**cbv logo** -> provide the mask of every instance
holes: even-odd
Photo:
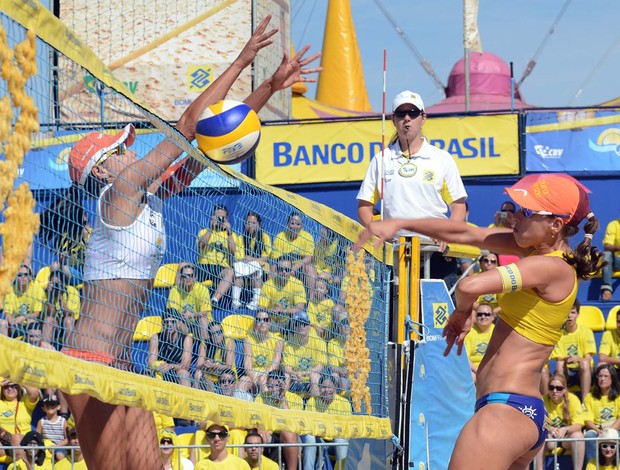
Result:
[[[534,149],[537,155],[538,155],[542,158],[560,158],[565,150],[561,148],[552,148],[548,146],[540,145],[534,145]]]

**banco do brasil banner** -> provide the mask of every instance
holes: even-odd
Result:
[[[307,123],[263,126],[260,143],[256,155],[256,179],[263,183],[274,185],[331,182],[358,181],[362,180],[373,155],[381,153],[381,119],[360,121]],[[462,177],[519,174],[518,114],[507,115],[428,118],[423,127],[423,134],[432,144],[449,152],[455,159]],[[392,122],[386,122],[386,146],[395,129]]]

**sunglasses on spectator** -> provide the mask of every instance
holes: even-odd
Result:
[[[537,211],[525,208],[522,208],[521,211],[524,217],[529,218],[530,218],[534,215],[538,215],[549,216],[564,218],[570,218],[570,214],[559,214],[547,211]]]
[[[256,317],[256,321],[258,322],[262,322],[264,323],[269,322],[269,317]]]
[[[548,387],[550,391],[561,391],[565,389],[565,388],[566,387],[562,386],[549,385]]]
[[[602,444],[600,445],[601,449],[606,449],[615,450],[616,448],[616,444]]]
[[[19,385],[17,384],[8,384],[1,387],[4,389],[15,389],[15,390],[19,389]]]
[[[494,264],[498,264],[498,260],[494,259],[483,258],[482,257],[481,262],[486,263]]]
[[[478,312],[476,313],[477,317],[491,317],[492,315],[492,313],[484,312]]]
[[[209,439],[214,439],[217,437],[221,438],[219,439],[224,439],[228,436],[228,432],[224,431],[221,431],[217,432],[207,432],[206,435]]]
[[[172,445],[173,443],[171,439],[163,438],[165,439],[161,439],[160,444],[163,445]]]
[[[21,272],[17,274],[17,277],[29,277],[30,275],[29,273],[25,273]]]
[[[409,110],[395,111],[394,114],[397,118],[404,118],[405,116],[409,116],[410,118],[415,119],[421,115],[422,113],[420,110],[416,109],[411,109]]]

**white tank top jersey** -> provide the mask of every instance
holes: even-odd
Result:
[[[112,185],[108,185],[102,191],[97,203],[97,212],[94,226],[85,257],[84,276],[84,281],[115,279],[154,279],[164,255],[166,248],[166,237],[163,216],[163,201],[155,195],[148,193],[145,207],[138,217],[133,223],[126,227],[112,226],[105,223],[101,217],[101,197]]]

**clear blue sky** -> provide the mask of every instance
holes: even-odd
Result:
[[[538,106],[584,106],[598,104],[620,96],[620,0],[572,0],[549,38],[549,31],[567,0],[480,0],[478,23],[483,50],[498,55],[508,63],[513,61],[515,81],[520,79],[528,62],[546,40],[537,57],[537,65],[521,87],[521,95],[527,103]],[[366,85],[373,110],[381,112],[383,49],[387,49],[387,103],[399,91],[410,89],[421,94],[427,106],[442,100],[444,95],[421,66],[418,59],[394,29],[373,0],[351,0],[352,13],[364,69]],[[381,0],[383,4],[418,51],[430,64],[444,86],[454,64],[463,56],[463,0]],[[292,41],[297,49],[310,42],[315,50],[321,49],[328,0],[291,0]],[[310,87],[307,97],[315,98],[315,87]]]

